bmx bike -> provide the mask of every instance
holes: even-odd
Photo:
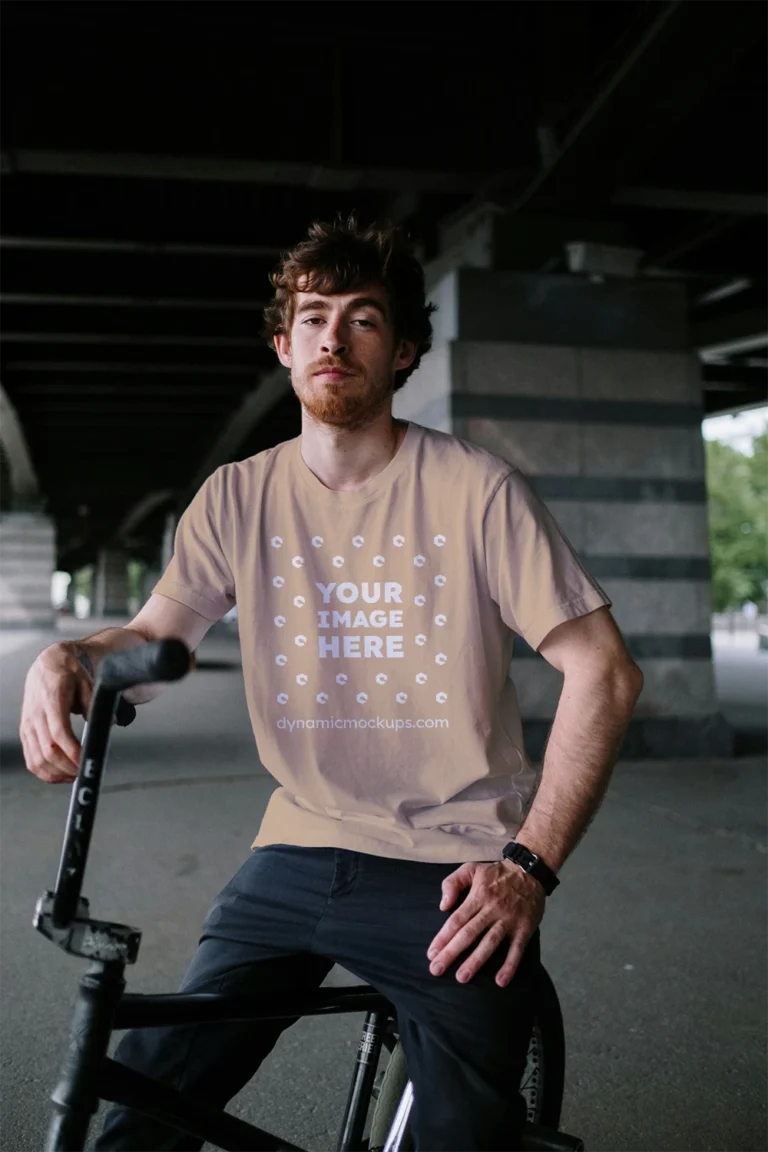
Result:
[[[190,652],[180,640],[167,639],[108,656],[101,665],[81,745],[81,760],[73,787],[56,885],[37,900],[33,926],[64,951],[92,962],[79,983],[69,1041],[58,1084],[51,1095],[53,1113],[47,1134],[46,1152],[83,1152],[92,1118],[102,1100],[126,1106],[221,1149],[248,1152],[306,1152],[290,1142],[131,1069],[106,1056],[112,1031],[130,1028],[246,1021],[361,1012],[365,1015],[336,1152],[406,1152],[415,1148],[409,1121],[414,1094],[398,1033],[396,1007],[370,984],[253,996],[204,993],[126,994],[124,968],[136,961],[142,932],[130,926],[91,918],[88,900],[80,896],[101,781],[113,724],[125,726],[135,718],[135,708],[120,697],[122,691],[137,684],[181,679],[190,669]],[[565,1054],[563,1023],[556,990],[541,966],[535,1019],[522,1081],[509,1087],[526,1097],[527,1113],[522,1148],[544,1152],[583,1152],[582,1139],[558,1131],[563,1091]],[[390,1053],[385,1070],[377,1072],[383,1047]],[[372,1099],[375,1103],[368,1136],[364,1137]]]

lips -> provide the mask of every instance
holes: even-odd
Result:
[[[326,368],[318,371],[313,375],[327,375],[338,376],[340,377],[353,374],[345,370],[333,368]]]

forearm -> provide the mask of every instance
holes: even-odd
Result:
[[[152,637],[130,626],[105,629],[82,639],[62,642],[62,646],[69,649],[76,657],[87,673],[95,680],[98,674],[99,665],[107,655],[114,652],[131,650],[151,641]],[[139,685],[123,692],[125,699],[134,704],[146,703],[155,698],[163,689],[164,684],[156,683],[149,685]]]
[[[515,838],[538,855],[553,871],[558,872],[586,831],[602,802],[627,728],[642,688],[642,680],[633,674],[607,674],[589,679],[566,676],[546,749],[539,787],[529,811]]]

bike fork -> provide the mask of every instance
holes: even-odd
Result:
[[[59,1081],[51,1096],[54,1112],[49,1128],[44,1152],[83,1152],[90,1122],[99,1105],[98,1085],[102,1063],[107,1053],[115,1009],[125,989],[124,960],[95,961],[80,980],[68,1046]]]

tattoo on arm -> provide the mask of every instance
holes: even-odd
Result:
[[[80,645],[76,643],[73,646],[73,651],[76,658],[84,670],[90,677],[93,681],[95,675],[92,661],[86,650]]]

